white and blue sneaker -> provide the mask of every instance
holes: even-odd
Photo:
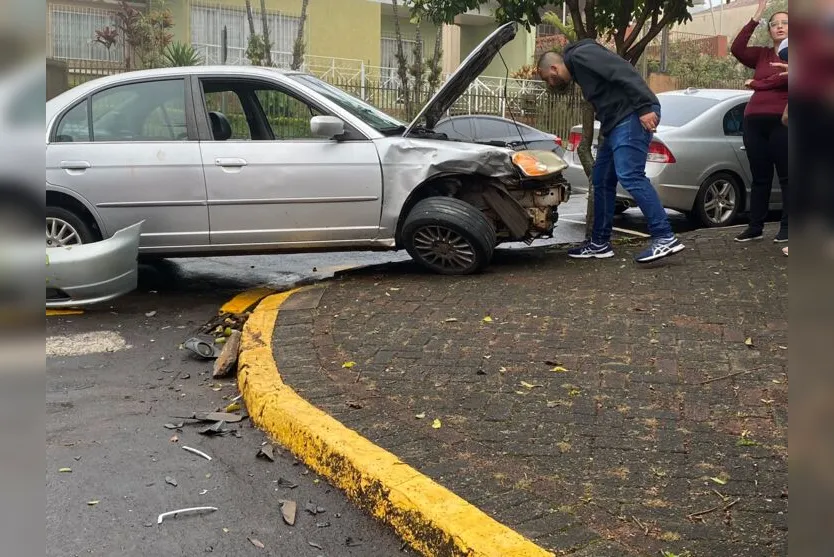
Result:
[[[654,239],[651,244],[647,249],[635,256],[635,261],[639,263],[649,263],[670,256],[683,250],[685,247],[675,236],[661,239]]]
[[[588,241],[578,247],[568,250],[568,256],[572,258],[582,259],[597,258],[609,258],[614,256],[614,252],[609,242],[602,244],[596,244],[590,241]]]

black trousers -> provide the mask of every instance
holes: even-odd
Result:
[[[781,186],[783,203],[781,225],[786,229],[788,225],[788,204],[789,142],[788,129],[781,123],[781,114],[777,115],[752,115],[745,117],[743,138],[752,176],[750,208],[750,229],[761,231],[768,213],[775,168]]]

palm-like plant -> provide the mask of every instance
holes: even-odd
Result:
[[[164,52],[164,57],[170,67],[194,66],[202,64],[202,60],[200,56],[191,44],[188,44],[178,41],[169,45]]]

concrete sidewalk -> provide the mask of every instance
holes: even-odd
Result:
[[[731,241],[735,230],[703,230],[682,236],[689,249],[663,266],[644,268],[630,262],[638,247],[618,246],[616,258],[602,261],[572,261],[560,249],[499,251],[487,274],[459,279],[425,274],[409,263],[355,273],[328,284],[316,310],[281,310],[274,336],[274,354],[285,382],[307,400],[506,525],[557,554],[606,556],[675,554],[686,555],[782,556],[787,554],[787,260],[770,241],[741,245]]]

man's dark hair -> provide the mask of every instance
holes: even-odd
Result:
[[[537,63],[537,67],[540,71],[545,68],[554,64],[562,62],[564,60],[562,55],[553,51],[549,51],[542,54],[539,58]]]

